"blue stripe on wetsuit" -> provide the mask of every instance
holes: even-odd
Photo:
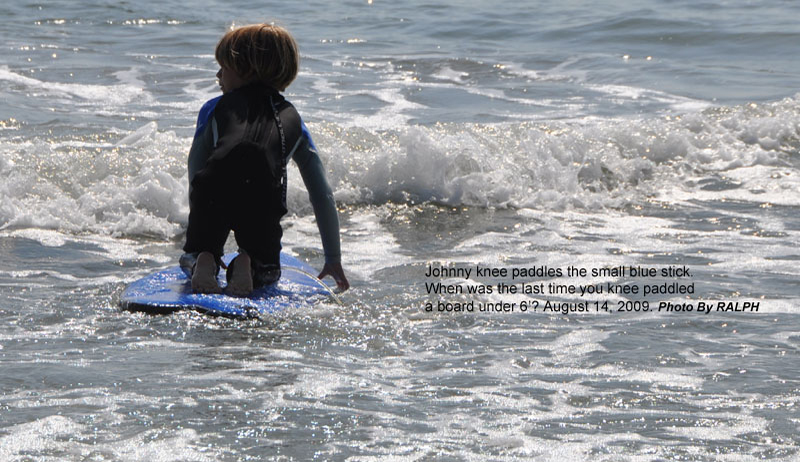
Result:
[[[194,138],[197,138],[201,134],[208,123],[219,100],[221,99],[222,95],[221,95],[206,102],[201,108],[198,115],[195,134],[194,133]]]
[[[206,126],[209,122],[213,114],[214,110],[222,95],[221,95],[206,102],[201,108],[199,112],[194,137],[200,136]],[[301,123],[302,135],[305,136],[308,141],[311,148],[315,151],[318,151],[311,137],[310,132],[301,118]]]

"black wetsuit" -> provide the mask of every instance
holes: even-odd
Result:
[[[232,230],[241,251],[247,252],[253,263],[254,287],[273,282],[280,276],[279,265],[282,231],[279,220],[286,214],[286,164],[292,151],[299,143],[302,133],[301,119],[294,107],[275,90],[261,84],[251,84],[223,95],[216,105],[213,114],[214,145],[205,164],[190,180],[190,213],[182,266],[190,265],[198,253],[205,251],[211,252],[220,261],[228,234]]]

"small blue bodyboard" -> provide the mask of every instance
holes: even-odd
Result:
[[[180,268],[176,266],[154,273],[134,282],[127,287],[121,296],[120,303],[124,310],[160,314],[167,314],[181,310],[195,310],[211,315],[238,318],[255,318],[291,307],[306,306],[325,299],[329,292],[313,275],[314,269],[293,257],[281,253],[280,258],[282,274],[278,282],[256,290],[247,297],[234,297],[221,294],[198,294],[192,292],[190,280]],[[221,286],[225,285],[224,271],[220,271],[218,278]],[[222,258],[227,265],[236,254],[228,254]]]

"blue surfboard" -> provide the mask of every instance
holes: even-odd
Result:
[[[293,257],[280,253],[282,275],[278,282],[256,290],[247,297],[233,297],[222,294],[198,294],[192,292],[190,280],[180,268],[176,266],[151,274],[130,284],[121,295],[120,304],[124,310],[157,314],[167,314],[186,309],[195,310],[211,315],[238,318],[255,318],[291,307],[306,306],[325,299],[332,292],[313,276],[314,269]],[[222,258],[227,265],[236,254],[228,254]],[[221,286],[225,285],[224,271],[221,271],[218,279]]]

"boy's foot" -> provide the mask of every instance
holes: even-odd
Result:
[[[250,294],[253,290],[253,282],[251,264],[251,258],[245,253],[240,253],[230,264],[228,270],[228,284],[224,291],[226,295],[238,297],[244,297]]]
[[[197,293],[214,294],[221,293],[221,289],[217,281],[217,269],[215,257],[209,252],[201,252],[197,258],[191,280],[193,292]]]

